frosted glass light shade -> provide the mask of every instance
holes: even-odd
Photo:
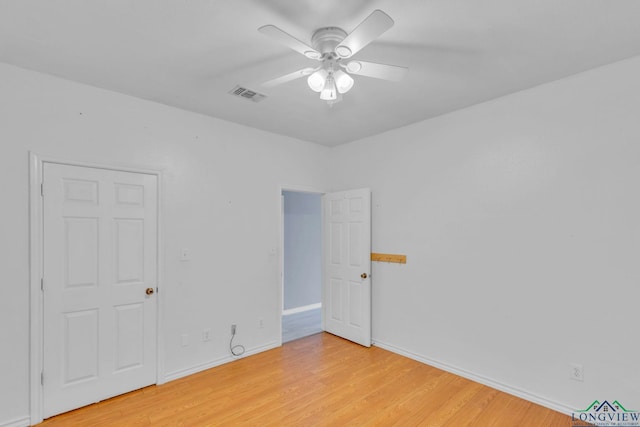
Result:
[[[325,85],[326,80],[328,75],[328,73],[325,69],[321,69],[311,74],[308,78],[307,82],[309,86],[313,91],[317,92],[321,92]]]
[[[320,93],[320,99],[329,101],[337,99],[337,90],[335,82],[333,76],[329,75],[325,83],[324,87]]]
[[[346,73],[341,70],[339,70],[334,73],[335,82],[338,92],[342,94],[346,93],[353,87],[354,81],[352,77]]]

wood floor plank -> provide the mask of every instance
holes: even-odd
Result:
[[[503,393],[498,393],[495,398],[491,400],[485,409],[475,420],[473,425],[480,425],[488,427],[520,427],[523,421],[527,409],[533,404],[522,399]],[[566,421],[569,422],[569,416]]]
[[[323,333],[287,343],[282,347],[242,359],[158,386],[153,386],[48,419],[41,425],[46,427],[69,426],[261,426],[358,426],[505,427],[516,426],[557,427],[571,425],[569,417],[471,381],[376,347],[365,348],[329,334]]]
[[[489,404],[500,392],[497,390],[487,387],[483,387],[475,396],[473,400],[472,400],[462,407],[445,422],[443,423],[443,427],[469,427],[477,424],[477,420]]]

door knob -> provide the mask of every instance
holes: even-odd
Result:
[[[366,279],[368,277],[367,274],[368,273],[362,273],[360,277],[363,279]]]
[[[145,291],[147,295],[152,295],[154,293],[154,289],[152,288],[147,288],[146,291]]]

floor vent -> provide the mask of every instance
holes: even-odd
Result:
[[[243,98],[255,102],[259,102],[266,98],[266,95],[257,92],[237,85],[228,93],[235,96]]]

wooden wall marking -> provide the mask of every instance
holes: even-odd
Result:
[[[406,255],[392,254],[375,253],[371,253],[371,261],[384,262],[395,263],[406,264]]]

